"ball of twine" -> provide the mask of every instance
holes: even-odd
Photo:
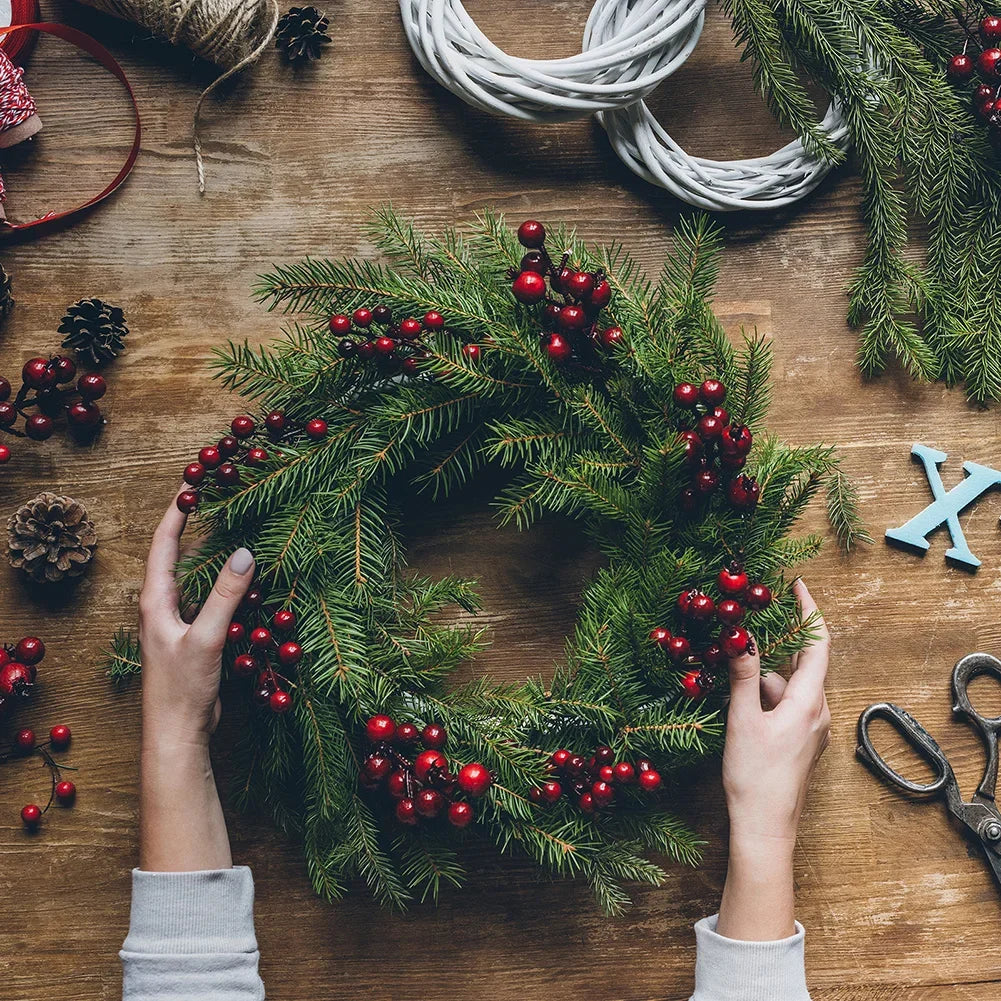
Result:
[[[689,155],[654,117],[642,99],[680,66],[695,48],[703,26],[705,0],[596,0],[586,23],[580,55],[554,60],[531,60],[509,56],[482,33],[459,0],[399,0],[405,33],[421,65],[442,85],[480,110],[538,122],[567,120],[594,114],[609,136],[613,150],[634,173],[692,205],[715,212],[774,209],[796,201],[813,190],[833,167],[833,162],[810,153],[798,138],[769,156],[725,161]],[[846,152],[851,141],[836,102],[830,106],[821,125],[834,146]]]
[[[200,96],[194,114],[194,146],[198,173],[199,191],[204,192],[204,169],[199,132],[200,114],[204,100],[215,88],[256,60],[271,41],[279,18],[278,0],[82,0],[91,7],[134,23],[146,29],[155,37],[186,48],[198,56],[220,67],[223,71]]]

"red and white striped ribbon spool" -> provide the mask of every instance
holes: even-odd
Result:
[[[40,18],[40,14],[38,0],[0,0],[0,27],[37,22]],[[33,46],[37,38],[37,33],[30,31],[20,31],[4,35],[0,41],[0,48],[14,64],[20,65]]]

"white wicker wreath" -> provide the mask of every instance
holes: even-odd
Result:
[[[633,172],[689,204],[714,212],[772,209],[791,204],[814,190],[833,165],[809,153],[798,138],[768,156],[725,162],[689,155],[655,119],[642,99],[686,60],[696,45],[703,26],[705,0],[596,0],[586,23],[581,54],[559,60],[534,60],[510,56],[489,40],[477,26],[459,0],[399,0],[403,22],[410,45],[426,72],[464,101],[483,110],[537,122],[560,121],[595,114],[616,153]],[[850,146],[848,130],[835,104],[830,105],[822,124],[832,142],[844,151]]]

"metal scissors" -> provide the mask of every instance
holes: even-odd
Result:
[[[856,755],[886,782],[909,794],[931,798],[944,796],[947,808],[980,844],[1000,886],[1001,884],[1001,815],[995,802],[995,793],[999,765],[998,736],[1001,731],[1001,717],[984,717],[973,708],[968,695],[968,685],[977,676],[990,675],[1001,682],[1001,660],[986,653],[972,653],[960,659],[952,673],[953,715],[973,725],[986,744],[987,760],[983,777],[970,802],[963,800],[953,769],[940,747],[922,725],[903,708],[887,702],[871,705],[862,712],[858,722]],[[934,769],[935,777],[926,784],[908,780],[895,771],[874,748],[869,735],[869,727],[874,718],[884,718],[896,728]]]

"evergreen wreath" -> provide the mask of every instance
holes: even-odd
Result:
[[[399,907],[463,880],[458,844],[477,831],[503,851],[518,849],[552,876],[585,878],[605,911],[615,913],[629,904],[623,882],[660,883],[665,873],[649,852],[694,865],[700,842],[670,811],[670,789],[679,770],[721,747],[724,682],[714,671],[755,637],[767,669],[814,639],[813,621],[800,622],[784,571],[819,551],[820,537],[789,537],[800,512],[826,483],[830,517],[846,547],[864,537],[851,488],[829,447],[787,447],[762,430],[769,399],[769,349],[756,335],[733,348],[708,304],[717,276],[720,234],[703,218],[683,223],[661,277],[652,283],[620,247],[590,249],[562,227],[547,239],[540,223],[523,223],[516,236],[490,213],[466,231],[426,236],[388,210],[377,214],[373,235],[390,264],[310,259],[263,277],[257,294],[272,306],[306,315],[268,348],[232,343],[217,355],[217,377],[261,406],[258,418],[242,415],[187,468],[179,506],[198,513],[207,541],[180,566],[185,597],[200,604],[231,551],[245,544],[256,556],[258,576],[231,628],[225,674],[255,702],[237,756],[239,805],[262,804],[282,828],[300,836],[314,887],[324,898],[338,897],[359,876],[381,903]],[[485,678],[457,688],[446,685],[451,671],[484,647],[485,633],[448,609],[477,610],[475,582],[454,576],[432,579],[405,570],[400,512],[418,492],[431,502],[454,493],[491,467],[507,480],[496,502],[501,523],[526,528],[546,514],[574,518],[601,548],[606,560],[583,594],[578,622],[553,676],[503,686]],[[118,635],[108,669],[118,679],[139,670],[139,650],[129,635]]]

